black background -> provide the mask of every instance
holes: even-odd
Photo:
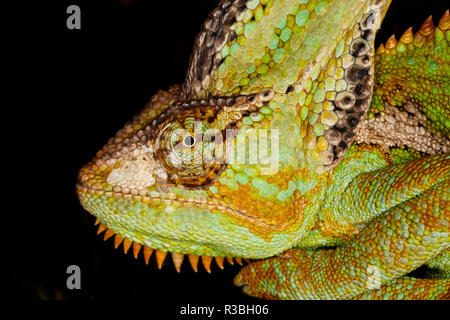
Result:
[[[185,259],[180,275],[176,273],[169,258],[161,271],[157,270],[154,256],[147,267],[141,255],[136,261],[130,252],[124,256],[121,247],[115,251],[112,238],[104,243],[93,224],[94,218],[85,212],[78,203],[75,191],[76,174],[83,164],[90,160],[109,138],[140,110],[158,89],[167,89],[169,85],[183,81],[195,36],[210,10],[214,8],[218,1],[153,1],[133,0],[111,1],[79,1],[73,0],[31,4],[22,10],[27,22],[26,37],[22,39],[26,47],[24,65],[27,71],[21,82],[21,95],[17,97],[22,104],[16,130],[24,134],[20,147],[27,155],[21,158],[20,196],[15,202],[14,228],[17,240],[12,259],[14,290],[9,295],[18,299],[145,299],[148,306],[200,302],[241,301],[256,301],[244,295],[231,282],[240,267],[227,265],[222,272],[213,262],[212,274],[207,274],[200,265],[198,274],[193,272]],[[431,13],[436,23],[446,9],[445,1],[429,1],[393,0],[393,4],[377,36],[377,44],[385,42],[393,32],[399,37],[410,25],[418,28]],[[82,272],[82,290],[66,290],[66,267],[72,264],[80,265]],[[75,3],[81,7],[81,30],[67,30],[66,25],[66,7]]]

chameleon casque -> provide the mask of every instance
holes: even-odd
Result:
[[[77,190],[82,206],[94,216],[105,239],[115,236],[115,246],[122,244],[126,253],[131,247],[136,257],[142,250],[146,263],[154,250],[159,268],[169,252],[179,272],[185,254],[196,271],[200,259],[208,273],[213,257],[222,269],[225,261],[252,259],[233,280],[248,295],[273,299],[449,299],[450,283],[449,189],[450,149],[450,77],[450,19],[448,9],[435,27],[430,16],[416,33],[409,29],[397,41],[394,36],[376,50],[373,41],[392,0],[222,0],[210,14],[196,39],[185,82],[153,96],[147,107],[113,137],[79,173]],[[429,266],[422,279],[409,274],[422,265]]]

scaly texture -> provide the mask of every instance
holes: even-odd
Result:
[[[378,48],[375,62],[376,78],[372,103],[366,119],[358,134],[358,142],[374,143],[389,147],[396,146],[400,147],[407,146],[423,152],[434,154],[439,153],[446,153],[450,151],[450,145],[448,139],[450,127],[450,76],[450,59],[448,47],[448,16],[445,15],[435,29],[431,15],[414,35],[410,27],[400,38],[398,42],[394,35],[383,45]]]
[[[77,190],[82,206],[94,215],[105,240],[114,236],[115,248],[122,244],[125,254],[131,249],[136,258],[142,250],[146,264],[154,251],[159,269],[170,251],[176,270],[180,272],[185,253],[195,272],[201,260],[204,269],[210,273],[213,258],[220,269],[225,262],[242,264],[242,258],[258,259],[241,270],[235,281],[246,293],[264,298],[303,299],[447,299],[449,288],[449,154],[449,14],[447,10],[436,28],[429,18],[415,35],[409,30],[397,41],[393,37],[375,53],[374,38],[391,0],[223,0],[210,14],[197,37],[184,84],[157,93],[146,108],[113,137],[79,173]],[[422,265],[428,265],[427,279],[412,278],[409,274]]]
[[[363,183],[354,187],[359,191],[350,193],[355,197],[347,203],[385,212],[374,218],[347,244],[332,250],[318,250],[310,252],[299,250],[293,252],[289,251],[276,258],[255,262],[243,270],[235,280],[236,285],[245,284],[244,290],[248,293],[268,298],[278,297],[283,298],[320,299],[353,298],[355,292],[364,292],[391,281],[408,273],[449,247],[450,238],[448,231],[448,213],[439,209],[450,207],[449,188],[450,156],[444,155],[439,157],[421,158],[396,168],[388,168],[369,173],[372,178],[369,183]],[[448,292],[450,288],[450,282],[444,281],[439,288],[439,293],[431,292],[427,298],[437,297]],[[414,172],[430,169],[430,171],[411,179]],[[387,182],[381,181],[375,178],[385,177]],[[357,216],[352,218],[358,221],[365,220]],[[353,207],[349,211],[359,212]],[[423,186],[423,190],[414,188]],[[413,295],[405,295],[406,299]],[[427,181],[422,181],[425,176]],[[404,281],[407,287],[408,281]]]

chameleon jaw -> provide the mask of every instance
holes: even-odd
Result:
[[[122,243],[124,252],[126,255],[132,246],[133,256],[137,259],[140,252],[142,251],[145,263],[148,264],[152,253],[155,251],[156,260],[158,269],[161,269],[168,252],[153,248],[134,242],[115,233],[104,224],[100,222],[97,218],[94,225],[98,225],[97,236],[104,232],[103,240],[105,241],[114,236],[114,247],[117,249]],[[198,271],[198,263],[200,259],[205,270],[209,273],[211,273],[211,263],[214,258],[218,267],[223,270],[224,268],[224,264],[225,258],[230,265],[234,265],[234,259],[241,267],[243,264],[242,258],[238,257],[233,259],[232,257],[217,257],[193,255],[192,254],[187,256],[192,269],[196,272]],[[177,272],[180,273],[185,254],[171,252],[173,264]],[[243,260],[249,262],[248,258]]]
[[[158,251],[197,256],[204,256],[207,261],[209,256],[216,257],[225,257],[230,261],[233,257],[237,259],[243,259],[250,258],[249,256],[241,255],[236,251],[237,245],[233,242],[232,247],[225,247],[218,251],[217,248],[212,248],[208,246],[209,240],[187,239],[183,235],[173,238],[169,238],[160,235],[158,229],[152,231],[147,228],[141,229],[142,223],[147,223],[138,211],[135,215],[138,229],[128,234],[124,233],[119,230],[122,224],[120,216],[129,214],[127,210],[123,208],[109,208],[109,213],[102,210],[98,211],[94,203],[100,198],[103,198],[106,202],[118,197],[127,201],[137,201],[157,210],[149,214],[164,215],[171,211],[167,211],[159,208],[162,204],[167,210],[173,207],[186,207],[190,206],[209,211],[214,211],[225,213],[228,218],[233,217],[237,219],[246,221],[248,225],[258,226],[273,232],[277,231],[270,225],[256,219],[246,212],[229,206],[229,205],[214,198],[210,200],[198,198],[182,198],[178,197],[173,193],[165,194],[163,193],[158,196],[141,196],[137,194],[118,192],[101,189],[91,185],[79,181],[76,186],[76,190],[78,194],[80,201],[84,209],[96,217],[103,224],[101,232],[108,228],[110,234],[117,234],[118,239],[127,239],[131,243],[135,243]],[[196,249],[191,250],[186,249],[184,245],[204,246],[208,253],[200,252]],[[250,257],[253,259],[266,258],[277,253],[273,252],[263,257]],[[164,226],[166,222],[160,220],[160,225]],[[183,245],[177,248],[171,246]]]

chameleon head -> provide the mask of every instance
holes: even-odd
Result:
[[[279,151],[279,134],[277,130],[268,130],[273,116],[267,114],[265,119],[261,111],[274,96],[274,90],[265,90],[253,95],[194,100],[178,103],[179,87],[174,86],[168,91],[158,93],[144,110],[121,130],[99,151],[94,159],[79,171],[77,191],[83,207],[98,218],[110,231],[132,242],[167,252],[216,257],[262,258],[273,255],[291,246],[302,222],[302,200],[298,191],[289,186],[289,179],[294,173],[280,172],[278,155]],[[289,198],[284,207],[276,205],[283,202],[284,198]],[[252,126],[244,125],[251,118]],[[282,147],[286,154],[288,144]],[[275,205],[278,212],[274,215]]]
[[[256,17],[254,22],[246,20],[253,11],[254,1],[223,2],[209,17],[197,39],[186,80],[182,88],[174,86],[166,92],[159,92],[145,109],[113,137],[90,163],[80,170],[77,188],[82,205],[109,229],[107,236],[115,233],[128,242],[166,252],[213,257],[265,258],[279,253],[294,246],[314,225],[321,184],[326,183],[326,171],[337,165],[354,139],[359,122],[364,117],[369,105],[373,83],[373,38],[390,1],[370,0],[354,0],[354,7],[342,0],[322,1],[315,6],[296,1],[268,2],[265,15]],[[280,12],[289,13],[284,19]]]

